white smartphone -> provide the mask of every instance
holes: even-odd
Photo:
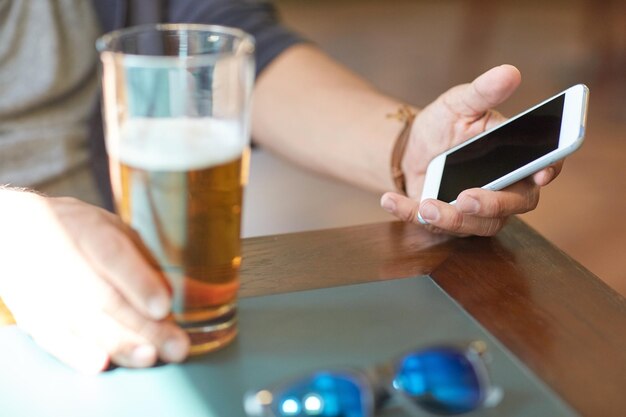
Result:
[[[564,158],[579,148],[584,139],[589,90],[584,84],[578,84],[513,117],[497,127],[484,132],[453,148],[435,157],[427,168],[421,200],[433,198],[453,204],[458,196],[463,190],[479,187],[491,190],[500,190]],[[418,216],[419,220],[425,222]]]

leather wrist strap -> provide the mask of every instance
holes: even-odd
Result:
[[[413,122],[416,116],[412,109],[407,105],[402,105],[396,113],[392,113],[387,115],[388,118],[393,118],[402,121],[404,125],[395,142],[391,156],[391,172],[393,181],[397,190],[405,194],[406,194],[406,186],[405,177],[401,166],[402,160],[406,150]]]

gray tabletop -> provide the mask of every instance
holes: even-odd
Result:
[[[570,408],[468,315],[428,277],[413,278],[243,299],[240,303],[240,334],[235,343],[220,351],[192,359],[181,365],[165,365],[143,370],[116,369],[97,376],[80,375],[68,369],[37,348],[32,341],[15,327],[0,328],[0,408],[2,416],[194,416],[243,416],[242,398],[245,391],[273,384],[283,378],[320,367],[347,366],[366,367],[389,358],[410,348],[436,343],[461,342],[478,339],[487,341],[492,357],[490,365],[494,382],[504,389],[504,398],[496,408],[480,410],[467,416],[576,416]],[[404,416],[403,412],[391,407],[380,416]]]

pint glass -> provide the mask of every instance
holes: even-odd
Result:
[[[250,100],[254,76],[253,38],[238,29],[204,25],[165,24],[129,28],[107,34],[98,40],[103,72],[103,106],[106,142],[113,193],[118,214],[136,231],[169,281],[173,290],[173,317],[191,337],[191,354],[212,351],[230,342],[236,336],[236,297],[239,284],[238,275],[241,262],[240,239],[242,192],[248,176]]]

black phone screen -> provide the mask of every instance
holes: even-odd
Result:
[[[561,94],[548,102],[473,142],[447,155],[444,166],[437,200],[448,202],[454,201],[462,191],[469,188],[482,187],[511,172],[558,148],[565,94]]]

